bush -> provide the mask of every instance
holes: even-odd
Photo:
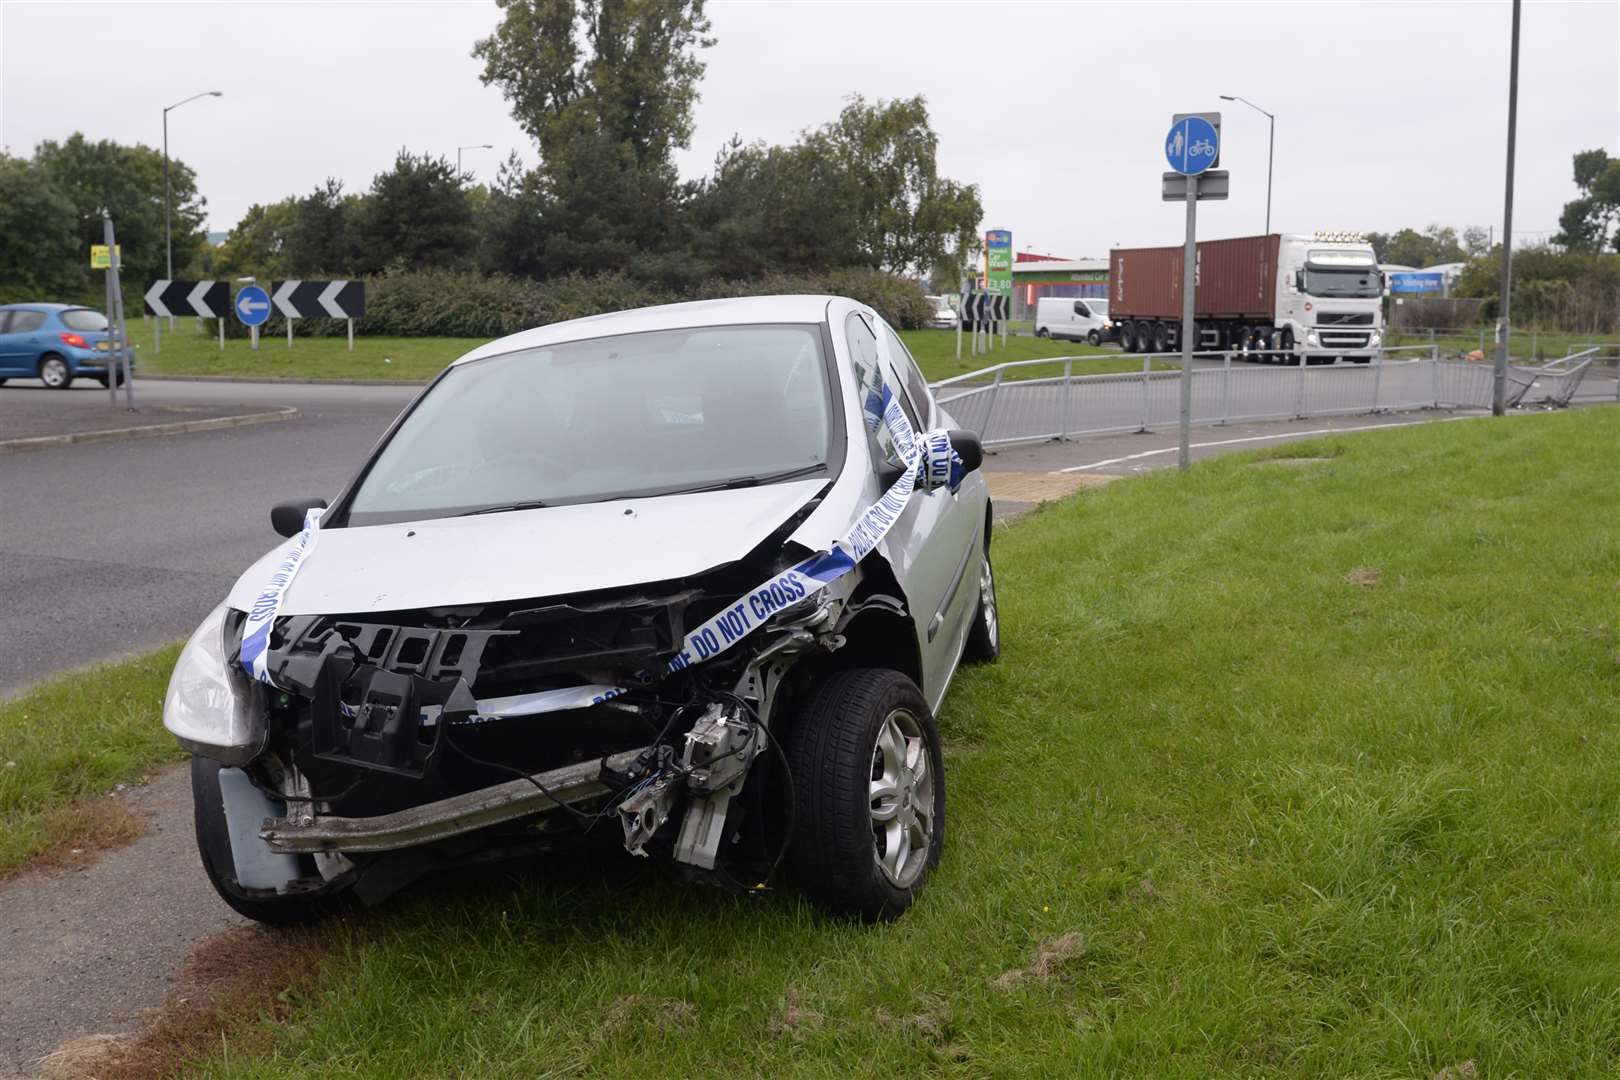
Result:
[[[898,330],[923,326],[932,311],[916,282],[864,268],[803,275],[769,274],[753,279],[705,282],[690,292],[680,293],[617,273],[596,275],[570,274],[542,281],[437,269],[410,271],[396,269],[366,280],[367,314],[355,322],[357,335],[495,338],[545,324],[611,312],[687,300],[782,294],[842,295],[871,306]],[[347,333],[344,320],[302,319],[294,324],[298,336],[333,336]],[[275,316],[260,329],[264,337],[285,334],[285,320]],[[247,329],[234,319],[227,321],[227,336],[246,337]]]

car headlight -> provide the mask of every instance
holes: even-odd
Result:
[[[229,666],[224,635],[225,605],[220,605],[205,617],[180,653],[165,694],[163,725],[188,751],[229,764],[246,764],[262,750],[268,734],[259,691],[244,673]]]

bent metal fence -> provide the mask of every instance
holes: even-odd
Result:
[[[1192,374],[1192,423],[1197,426],[1432,408],[1489,409],[1492,400],[1493,374],[1491,364],[1442,357],[1437,346],[1390,347],[1367,363],[1318,366],[1303,362],[1282,363],[1281,353],[1197,353]],[[1141,371],[1084,375],[1089,358],[1073,357],[1008,362],[932,384],[936,398],[962,426],[976,431],[986,445],[1175,428],[1180,418],[1180,353],[1143,355]],[[1593,358],[1579,352],[1538,368],[1509,366],[1508,403],[1569,405]]]

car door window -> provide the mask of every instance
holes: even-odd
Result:
[[[0,311],[0,334],[8,333],[8,324],[13,312],[9,311]]]
[[[24,310],[13,312],[9,327],[6,332],[13,333],[30,333],[38,330],[43,326],[45,319],[45,312]]]
[[[1074,313],[1078,316],[1085,318],[1090,317],[1090,311],[1083,302],[1077,301],[1074,304]]]
[[[901,374],[905,392],[902,396],[902,404],[907,406],[908,417],[912,422],[914,430],[922,432],[932,419],[932,402],[926,381],[908,350],[895,332],[884,323],[883,327],[892,362]]]
[[[902,466],[904,463],[894,445],[893,439],[883,418],[881,366],[878,355],[876,338],[871,328],[859,314],[851,313],[846,322],[846,334],[851,358],[856,369],[864,426],[867,431],[875,461],[884,462],[891,466]]]

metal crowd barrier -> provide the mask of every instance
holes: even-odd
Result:
[[[1192,424],[1218,426],[1239,422],[1362,414],[1429,408],[1491,408],[1494,375],[1490,363],[1441,358],[1439,346],[1388,347],[1368,362],[1309,365],[1303,358],[1272,351],[1195,353],[1192,377]],[[1097,357],[1067,357],[1007,362],[932,384],[937,398],[960,425],[976,431],[986,445],[1175,428],[1180,419],[1180,353],[1140,354],[1141,370],[1087,375],[1083,369]],[[1520,405],[1538,386],[1542,391],[1532,402],[1568,406],[1592,360],[1584,351],[1536,368],[1509,366],[1509,404]]]

